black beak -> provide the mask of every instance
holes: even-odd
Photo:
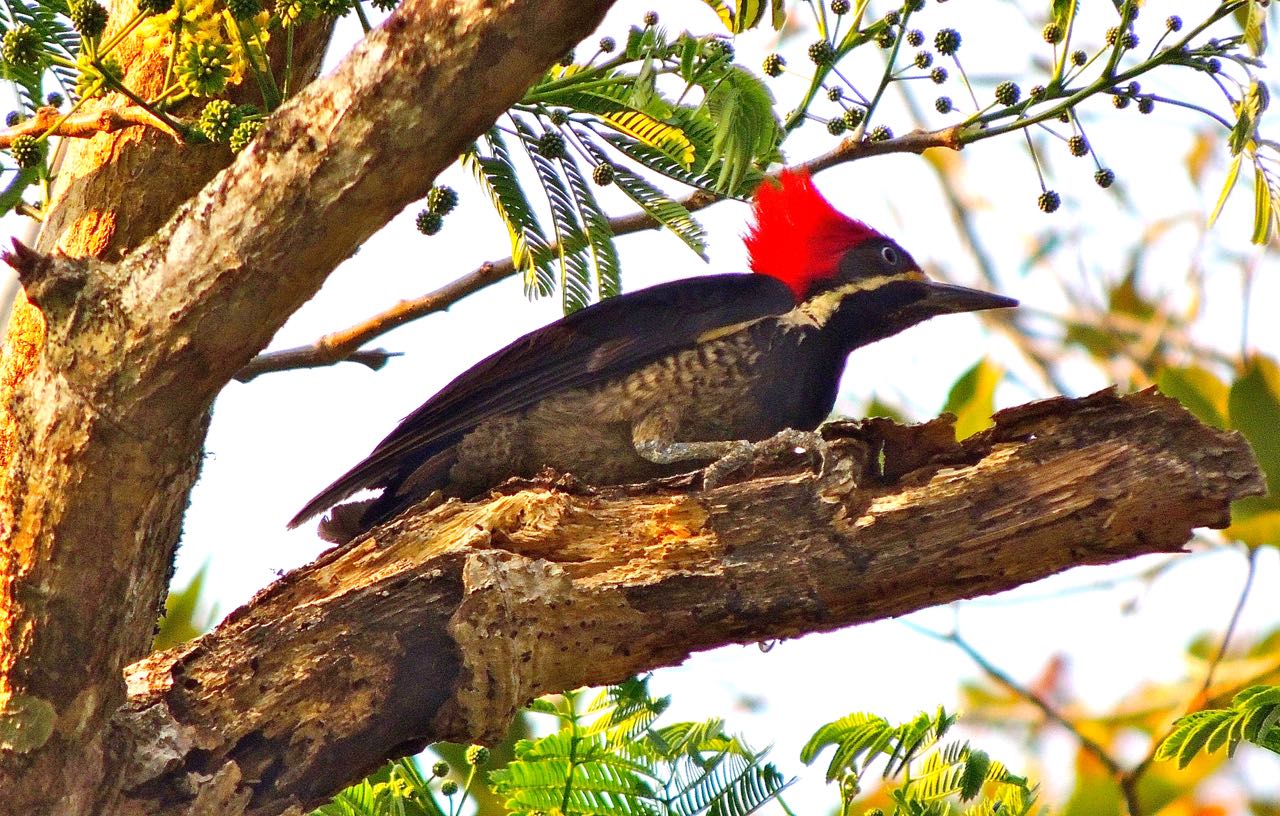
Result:
[[[1016,307],[1019,303],[1015,299],[979,290],[933,281],[922,281],[925,296],[911,307],[925,311],[932,315],[978,311],[991,309]]]

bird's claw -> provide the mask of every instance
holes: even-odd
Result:
[[[753,465],[758,461],[768,461],[795,454],[802,449],[811,461],[816,457],[817,474],[825,472],[828,444],[817,431],[799,431],[792,429],[785,429],[772,437],[755,443],[744,440],[736,443],[733,448],[705,468],[703,472],[703,489],[712,489],[725,483],[730,476],[749,465]]]

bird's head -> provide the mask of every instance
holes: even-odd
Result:
[[[909,253],[884,234],[836,210],[818,191],[807,171],[783,170],[776,183],[766,180],[756,192],[755,221],[746,238],[752,272],[778,278],[791,289],[799,311],[821,327],[838,318],[842,334],[850,334],[851,347],[883,338],[936,315],[1016,306],[1012,298],[929,280]]]

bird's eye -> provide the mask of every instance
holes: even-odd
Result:
[[[882,248],[880,253],[885,263],[891,266],[895,266],[898,265],[900,258],[896,249],[890,246],[886,246]]]

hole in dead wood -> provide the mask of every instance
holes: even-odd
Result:
[[[189,678],[184,679],[182,683],[183,688],[189,691],[193,691],[199,688],[201,684],[198,679],[187,677]]]

